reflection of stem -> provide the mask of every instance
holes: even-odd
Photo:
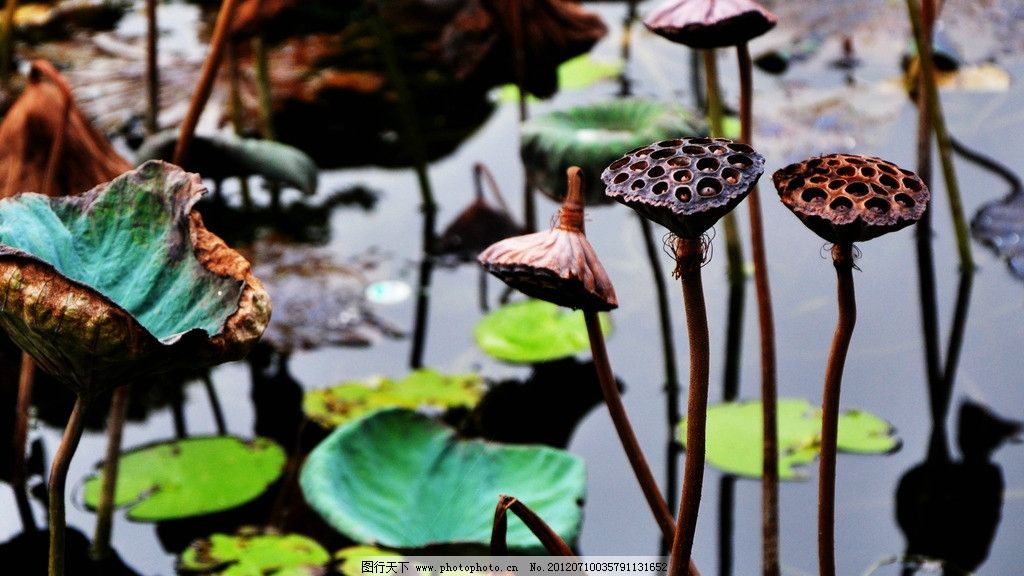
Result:
[[[22,520],[24,532],[30,532],[36,530],[35,520],[28,501],[27,488],[27,435],[34,382],[35,363],[31,356],[23,352],[21,359],[21,366],[19,378],[15,427],[13,435],[13,443],[14,457],[12,465],[11,482],[16,498],[20,516]]]
[[[541,542],[550,555],[575,557],[574,553],[565,541],[539,516],[523,503],[513,496],[505,495],[500,495],[493,520],[490,551],[492,556],[508,556],[508,551],[506,539],[507,527],[507,511],[512,510]]]
[[[53,458],[48,485],[49,526],[50,540],[48,563],[48,576],[64,576],[64,567],[66,526],[65,521],[65,491],[67,472],[72,458],[80,440],[84,426],[84,415],[89,403],[80,396],[76,400],[60,444]]]
[[[226,434],[226,424],[221,404],[209,372],[205,370],[202,376],[203,385],[206,391],[213,415],[217,432],[220,436]]]
[[[927,101],[929,115],[933,124],[952,218],[957,238],[957,245],[961,268],[965,270],[972,270],[975,266],[959,190],[959,186],[953,163],[950,141],[936,84],[931,38],[925,35],[919,4],[917,0],[906,0],[907,8],[910,18],[916,43],[918,47],[919,61],[925,87],[928,94]]]
[[[229,72],[229,106],[234,134],[241,136],[244,130],[242,102],[241,97],[239,64],[237,54],[237,45],[233,42],[229,42],[226,48]],[[249,212],[252,208],[252,199],[247,177],[241,175],[239,179],[241,196],[244,209]]]
[[[429,256],[428,251],[425,249],[419,265],[417,298],[415,307],[414,328],[410,358],[410,368],[416,369],[423,367],[423,358],[425,346],[429,311],[429,304],[434,264],[433,258]],[[424,246],[429,246],[434,235],[435,221],[435,211],[424,211],[423,216],[424,220],[423,224]]]
[[[834,244],[832,251],[834,266],[837,272],[838,318],[826,369],[822,411],[822,426],[820,452],[818,532],[819,576],[835,576],[835,482],[837,438],[840,393],[843,370],[856,319],[856,308],[853,277],[853,261],[852,244]]]
[[[687,408],[687,432],[682,491],[668,574],[674,576],[682,575],[683,567],[690,560],[700,502],[705,454],[705,432],[709,377],[709,342],[707,318],[701,275],[704,252],[699,238],[678,238],[676,245],[677,271],[681,280],[690,352],[690,375]]]
[[[674,440],[676,427],[680,421],[680,412],[679,399],[680,387],[675,357],[675,348],[667,289],[660,261],[660,255],[651,236],[652,232],[650,220],[640,217],[640,221],[646,254],[651,268],[657,299],[665,378],[664,390],[666,395],[667,421],[669,432],[667,478],[665,489],[667,495],[666,501],[669,511],[676,505],[678,476],[675,462],[678,458],[678,449]]]
[[[611,369],[597,312],[586,308],[583,312],[596,371],[606,405],[624,450],[647,502],[661,530],[665,540],[669,540],[674,530],[674,524],[671,512],[661,495],[656,482],[630,423]]]
[[[185,402],[181,394],[177,394],[171,401],[172,422],[175,433],[175,438],[179,439],[183,439],[187,437],[187,429],[183,403]]]
[[[475,190],[476,197],[479,201],[484,199],[482,180],[486,180],[490,187],[495,200],[501,209],[507,214],[511,214],[510,210],[501,192],[493,173],[489,170],[485,164],[479,162],[474,164]]]
[[[628,72],[629,62],[631,58],[631,48],[632,28],[637,18],[637,0],[628,0],[627,5],[627,11],[623,21],[620,49],[620,52],[623,65],[622,70],[619,76],[620,90],[618,96],[623,97],[628,97],[632,96],[632,81],[629,76]]]
[[[145,126],[148,134],[155,134],[159,129],[159,81],[158,54],[157,0],[145,0],[145,12],[147,24],[146,51],[145,87],[147,95],[147,111],[145,119]]]
[[[764,576],[777,576],[780,571],[778,553],[779,528],[778,511],[778,472],[775,333],[759,194],[756,184],[747,196],[755,286],[760,333],[762,415],[763,419],[762,476],[762,508],[763,572]],[[746,42],[737,45],[738,64],[740,79],[740,112],[741,132],[740,141],[752,145],[752,65],[748,46]]]
[[[173,164],[180,166],[187,160],[188,154],[197,124],[199,119],[212,91],[214,80],[229,36],[228,29],[233,17],[237,0],[224,0],[219,11],[212,36],[209,51],[203,65],[197,85],[185,117],[182,121],[173,157]]]
[[[962,347],[974,276],[973,270],[961,270],[957,296],[948,344],[943,374],[943,389],[947,395],[943,399],[944,413],[948,413],[949,402]]]
[[[130,384],[125,384],[114,389],[108,420],[106,453],[101,472],[101,491],[97,511],[97,519],[91,555],[94,559],[104,559],[111,553],[110,540],[113,522],[113,514],[119,463],[125,418],[130,396]]]
[[[733,570],[734,510],[736,482],[737,477],[729,475],[724,475],[720,478],[719,489],[719,537],[718,541],[719,553],[718,561],[719,571],[719,576],[732,576]]]

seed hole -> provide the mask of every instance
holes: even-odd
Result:
[[[632,164],[630,168],[635,171],[639,171],[646,170],[649,166],[648,162],[644,161],[640,161]]]
[[[728,157],[727,161],[734,166],[741,168],[746,168],[752,166],[753,160],[747,156],[743,154],[733,154]]]
[[[807,160],[806,168],[810,169],[814,169],[822,164],[822,159],[820,158],[815,158],[808,161]]]
[[[798,177],[789,181],[786,186],[786,190],[791,192],[795,190],[804,186],[805,181],[802,177]]]
[[[642,179],[637,178],[632,184],[631,187],[634,190],[638,190],[643,188],[646,186],[646,182]]]
[[[726,153],[726,148],[722,146],[716,145],[708,146],[708,150],[715,155],[720,155]]]
[[[671,139],[669,140],[658,142],[658,146],[665,148],[677,147],[683,144],[683,141],[679,139]]]
[[[841,196],[834,199],[828,206],[833,210],[839,212],[844,212],[850,210],[853,206],[853,202],[848,198]]]
[[[717,171],[720,166],[720,163],[717,159],[705,157],[698,160],[695,166],[700,170],[706,172],[712,172]]]
[[[899,188],[899,183],[896,179],[891,176],[887,174],[882,174],[878,180],[884,185],[890,188]]]
[[[835,158],[834,158],[827,161],[827,165],[832,166],[837,166],[840,164],[840,160]]]
[[[873,191],[878,194],[883,196],[887,196],[889,192],[884,188],[878,184],[872,183],[870,186]]]
[[[855,175],[856,171],[855,167],[849,166],[843,166],[835,170],[837,175],[843,177],[850,177]]]
[[[867,184],[863,182],[852,182],[846,185],[845,191],[850,194],[857,196],[864,196],[869,192],[869,188]]]
[[[860,168],[861,174],[866,177],[870,178],[875,176],[876,170],[869,166],[864,166]]]
[[[652,192],[657,195],[663,194],[667,191],[669,187],[668,183],[664,181],[661,181],[654,184],[652,188]]]
[[[616,175],[613,180],[613,184],[621,184],[628,180],[629,176],[627,173],[623,172]]]
[[[706,197],[715,196],[722,192],[723,187],[722,183],[718,179],[706,177],[698,181],[697,186],[697,190],[699,195]]]
[[[690,165],[691,161],[689,157],[683,156],[679,156],[666,161],[670,166],[677,167],[685,167]]]
[[[638,150],[634,153],[634,156],[641,157],[649,155],[653,150],[653,149],[649,147],[645,147]]]
[[[845,183],[844,181],[840,180],[833,180],[829,182],[828,187],[831,190],[837,190],[841,188]]]
[[[810,178],[809,177],[809,181],[816,184],[822,184],[829,180],[828,179],[828,178],[824,176],[820,175],[817,175]]]
[[[694,155],[701,155],[705,154],[705,150],[702,146],[692,145],[687,145],[682,148],[682,151],[687,154]]]
[[[650,154],[651,159],[659,160],[671,157],[675,154],[675,151],[670,149],[660,149]]]
[[[869,209],[878,213],[883,214],[889,211],[890,205],[888,201],[883,198],[875,197],[869,199],[865,202],[865,206]]]
[[[889,165],[880,163],[876,165],[879,170],[885,173],[893,176],[898,175],[898,171],[893,167]]]
[[[689,170],[678,170],[673,173],[672,176],[675,181],[682,183],[689,183],[692,179],[692,172]]]
[[[653,178],[657,178],[663,176],[666,172],[664,168],[660,166],[654,166],[647,172],[647,176]]]
[[[826,199],[828,195],[825,191],[819,188],[808,188],[801,193],[801,199],[805,202],[809,203],[816,202],[820,202]]]
[[[642,146],[634,148],[626,153],[627,156],[636,154],[638,153],[646,147]]]
[[[900,169],[900,173],[901,172],[906,176],[916,176],[912,171],[904,169]]]
[[[748,154],[753,154],[754,150],[750,146],[740,143],[730,143],[727,147],[737,152]]]
[[[922,190],[922,183],[915,178],[903,178],[902,181],[904,186],[909,189],[916,192]]]
[[[623,167],[629,163],[630,159],[625,157],[621,158],[610,165],[608,168],[613,171],[618,170]]]
[[[865,164],[866,162],[865,160],[852,156],[846,156],[845,158],[847,162],[860,165],[861,164]]]
[[[739,182],[741,177],[741,173],[737,170],[733,168],[727,167],[722,170],[722,176],[725,181],[731,185],[735,185]]]
[[[916,203],[910,195],[904,193],[900,193],[895,196],[895,201],[901,205],[908,208],[913,207]]]
[[[680,186],[675,189],[675,195],[678,200],[685,203],[690,201],[692,197],[692,192],[689,186]]]
[[[701,137],[699,138],[693,138],[689,139],[689,143],[694,144],[703,145],[707,145],[712,143],[712,139],[706,138]]]

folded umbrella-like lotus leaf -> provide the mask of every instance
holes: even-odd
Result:
[[[201,217],[191,209],[205,191],[199,176],[155,160],[78,196],[54,198],[28,193],[0,201],[0,323],[16,343],[36,359],[38,365],[70,386],[77,394],[88,396],[145,375],[185,365],[204,366],[242,358],[261,335],[270,317],[270,299],[245,259],[204,227]]]

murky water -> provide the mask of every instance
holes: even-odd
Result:
[[[780,27],[751,46],[755,56],[817,26],[827,34],[819,51],[778,78],[755,71],[755,145],[768,159],[765,174],[812,154],[845,151],[880,156],[913,168],[916,113],[899,89],[899,57],[905,46],[901,5],[863,1],[839,13],[833,3],[798,2],[779,7]],[[900,477],[926,457],[930,429],[913,229],[863,243],[855,279],[860,313],[845,371],[842,406],[869,410],[895,424],[903,448],[889,456],[840,456],[838,461],[837,554],[839,574],[864,574],[875,562],[903,553],[906,542],[895,519],[895,496]],[[615,204],[588,211],[587,232],[615,284],[621,306],[612,316],[616,329],[608,344],[614,370],[626,385],[625,403],[657,477],[666,478],[665,448],[672,431],[665,417],[664,376],[654,290],[636,216]],[[761,190],[777,331],[779,394],[819,402],[824,366],[835,318],[835,275],[822,244],[782,206],[765,177]],[[1019,79],[1024,76],[1022,21],[1012,2],[993,3],[986,12],[951,1],[946,8],[953,38],[960,42],[967,64],[992,58],[1009,73],[1010,88],[999,91],[949,91],[942,94],[950,129],[961,141],[1020,172],[1024,96]],[[1024,286],[991,251],[974,242],[977,263],[949,423],[949,445],[956,447],[956,409],[965,397],[983,403],[1004,417],[1024,418],[1019,356],[1024,335]],[[318,196],[359,184],[382,193],[374,210],[340,209],[332,214],[329,249],[343,262],[375,250],[384,255],[368,279],[416,282],[421,220],[414,171],[359,168],[323,172]],[[658,553],[658,533],[603,409],[596,409],[580,424],[568,447],[588,464],[588,492],[580,551],[584,554],[621,555]],[[489,378],[524,377],[528,369],[500,364],[484,355],[472,342],[472,329],[483,313],[465,303],[477,301],[477,269],[465,266],[434,271],[424,363],[445,371],[478,370]],[[486,162],[515,207],[524,176],[516,154],[517,111],[513,104],[500,104],[484,126],[452,154],[429,165],[429,174],[440,203],[440,229],[472,199],[472,163]],[[731,547],[722,548],[721,473],[708,468],[694,554],[703,574],[719,574],[731,562],[732,574],[755,574],[760,566],[760,485],[747,479],[735,482]],[[290,373],[308,390],[374,374],[401,376],[407,369],[411,341],[384,338],[367,348],[327,348],[293,354]],[[637,95],[691,105],[686,52],[637,27],[628,69]],[[980,574],[1014,575],[1024,563],[1024,452],[1012,444],[993,455],[1007,483],[1001,521]],[[806,481],[783,483],[780,493],[783,573],[796,575],[816,573],[816,467]],[[948,336],[957,294],[958,266],[945,191],[936,177],[933,187],[937,294],[942,343]],[[712,342],[712,399],[720,398],[727,296],[723,237],[720,233],[704,275]],[[172,574],[174,558],[161,550],[152,526],[116,519],[113,544],[128,563],[143,574]],[[254,432],[248,368],[229,364],[212,373],[232,433],[248,437]],[[742,344],[740,398],[755,398],[759,387],[758,332],[750,282]],[[957,160],[967,214],[1008,192],[1004,182],[968,163]],[[612,80],[531,104],[531,114],[615,97],[619,86]],[[618,59],[625,3],[588,4],[609,24],[611,32],[591,53],[597,59]],[[163,410],[125,428],[126,448],[172,437],[171,414]],[[190,435],[213,433],[214,423],[201,386],[190,386],[184,410]],[[86,433],[68,476],[73,487],[102,456],[105,439],[98,433]],[[679,368],[686,374],[687,348],[679,290],[669,277]],[[841,54],[838,32],[851,31],[862,65],[848,73],[827,65]],[[20,530],[10,490],[0,491],[0,541]],[[375,308],[382,318],[411,331],[413,300]],[[727,101],[735,103],[734,59],[729,53],[719,55]],[[94,515],[75,506],[68,511],[69,524],[91,535]],[[52,455],[60,432],[45,426],[39,431]],[[540,196],[537,212],[545,223],[558,206]],[[740,224],[746,240],[745,209]],[[641,15],[654,4],[640,3]]]

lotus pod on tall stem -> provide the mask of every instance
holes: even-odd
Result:
[[[705,453],[705,431],[709,378],[709,338],[701,275],[706,253],[703,236],[720,218],[734,208],[749,192],[763,173],[764,158],[747,145],[720,138],[681,138],[653,143],[633,150],[609,166],[602,175],[609,196],[637,211],[640,215],[666,227],[677,236],[675,247],[676,275],[681,280],[690,348],[690,373],[687,412],[687,433],[682,492],[669,565],[669,576],[678,576],[690,560],[700,501]]]
[[[648,28],[669,39],[697,49],[704,49],[707,68],[709,109],[717,105],[713,93],[717,87],[713,48],[735,46],[739,73],[741,142],[752,146],[752,67],[748,44],[750,40],[765,33],[774,27],[777,21],[776,16],[753,0],[670,0],[657,8],[645,21]],[[780,571],[778,553],[778,471],[775,332],[759,196],[755,185],[748,197],[748,210],[760,337],[762,412],[763,424],[762,467],[762,525],[763,551],[762,569],[765,576],[777,576]],[[716,137],[723,134],[712,132]]]
[[[818,531],[819,576],[835,576],[835,489],[836,453],[840,391],[844,366],[856,319],[856,306],[853,277],[854,261],[853,244],[911,225],[920,219],[930,198],[929,190],[917,175],[880,158],[846,154],[830,154],[787,166],[773,174],[773,181],[782,201],[808,228],[833,245],[831,253],[837,274],[838,317],[826,368],[822,406],[822,423],[820,447]]]

